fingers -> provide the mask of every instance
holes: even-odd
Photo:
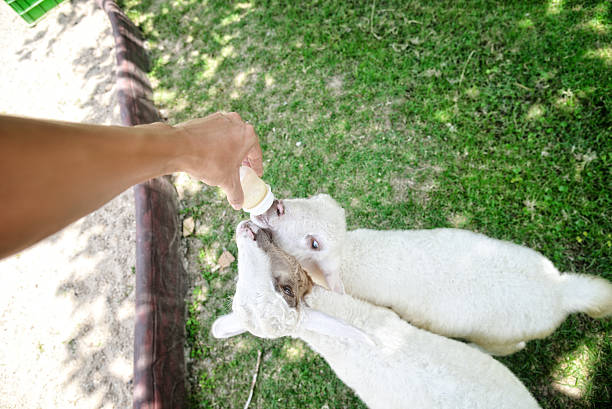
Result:
[[[244,197],[239,178],[239,168],[240,164],[251,167],[260,178],[263,173],[262,151],[256,134],[252,125],[245,122],[238,113],[232,112],[226,113],[218,112],[202,118],[177,125],[189,135],[191,144],[195,151],[190,153],[191,157],[199,155],[209,159],[205,161],[198,161],[183,167],[184,170],[197,175],[208,184],[216,185],[222,188],[226,194],[229,203],[236,209],[241,209]]]
[[[248,150],[244,159],[243,160],[243,164],[247,164],[255,171],[257,175],[261,177],[263,173],[262,152],[257,135],[255,133],[253,126],[249,124],[246,124],[245,129],[245,138],[247,141],[248,146]]]
[[[222,113],[223,117],[237,124],[244,125],[244,138],[245,144],[242,162],[243,165],[251,167],[255,171],[257,175],[261,177],[263,174],[262,152],[259,143],[258,138],[252,125],[244,121],[238,113],[234,112],[230,112],[228,113]]]
[[[237,122],[244,123],[244,122],[239,114],[235,112],[230,112],[228,113],[222,113],[222,114],[225,118],[229,119],[233,122]]]
[[[227,183],[220,186],[225,192],[227,197],[228,201],[233,208],[237,210],[241,209],[243,204],[244,196],[240,182],[239,171],[238,169],[235,169],[230,179]]]

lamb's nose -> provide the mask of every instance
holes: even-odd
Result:
[[[264,228],[262,227],[267,227],[268,224],[264,214],[262,215],[256,215],[258,216],[251,215],[250,220],[251,221],[258,226]]]
[[[273,203],[272,208],[274,208],[276,212],[277,216],[279,216],[279,217],[285,214],[285,209],[283,204],[282,201],[278,200],[275,200]]]
[[[243,234],[249,237],[253,240],[255,240],[255,236],[257,231],[259,230],[257,226],[253,223],[250,221],[241,221],[237,227],[237,230],[236,235]]]

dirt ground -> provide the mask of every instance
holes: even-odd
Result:
[[[123,408],[131,406],[133,344],[135,237],[133,194],[129,189],[102,208],[31,248],[0,262],[0,408]],[[112,33],[105,14],[92,0],[65,1],[31,29],[5,4],[0,4],[0,113],[100,124],[119,124],[119,117],[115,94],[114,53]]]

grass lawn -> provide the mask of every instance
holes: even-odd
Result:
[[[124,0],[123,7],[142,29],[150,45],[153,63],[150,77],[155,89],[155,101],[173,124],[220,110],[238,112],[255,126],[264,152],[265,179],[279,197],[301,197],[327,191],[346,208],[349,228],[402,229],[460,227],[528,246],[548,256],[560,270],[593,274],[612,279],[612,3],[608,1],[339,1],[284,2],[278,1]],[[300,341],[291,339],[261,340],[247,334],[227,340],[213,340],[209,328],[216,317],[229,311],[237,266],[222,271],[212,268],[224,248],[235,255],[234,226],[247,215],[232,210],[217,189],[202,187],[184,199],[184,217],[193,216],[200,228],[197,235],[201,281],[189,302],[188,339],[192,359],[189,365],[193,408],[242,408],[247,398],[259,349],[264,353],[251,408],[361,408],[365,407],[334,375],[325,362]],[[530,342],[524,351],[501,359],[525,384],[544,408],[609,408],[612,391],[612,322],[574,314],[548,339]]]

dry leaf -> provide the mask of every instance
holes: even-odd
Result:
[[[194,230],[195,226],[195,222],[193,218],[194,217],[189,217],[183,220],[183,236],[186,237],[192,234]]]
[[[221,255],[218,260],[218,264],[221,268],[225,268],[231,265],[235,258],[230,252],[226,250]]]

